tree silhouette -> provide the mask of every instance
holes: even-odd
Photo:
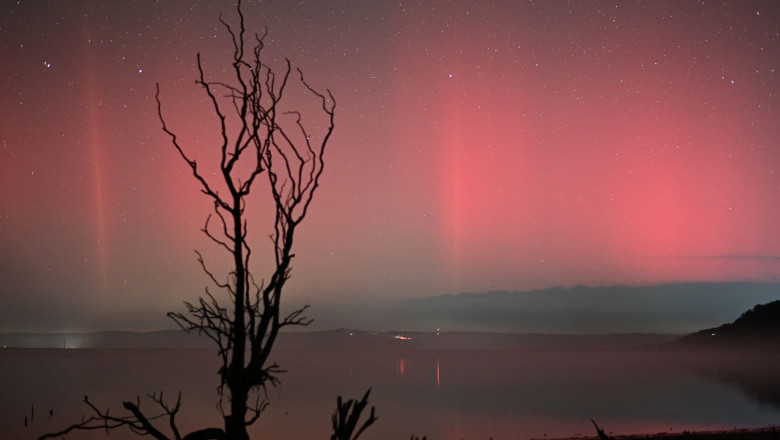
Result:
[[[290,60],[279,75],[262,60],[265,34],[247,38],[240,1],[237,6],[239,21],[238,28],[219,18],[232,40],[231,80],[226,82],[207,79],[199,53],[197,59],[199,77],[195,82],[208,97],[220,126],[219,172],[212,175],[204,172],[181,144],[174,131],[166,124],[158,83],[155,97],[162,128],[181,157],[189,166],[201,190],[213,202],[213,211],[207,218],[201,232],[231,256],[232,268],[224,279],[212,272],[198,251],[198,261],[210,280],[223,293],[216,295],[209,289],[194,303],[186,303],[186,313],[167,313],[182,329],[206,335],[216,344],[221,364],[218,408],[224,420],[224,426],[201,429],[182,436],[174,420],[181,406],[181,393],[174,403],[166,402],[162,393],[148,395],[156,410],[154,415],[141,409],[141,399],[122,402],[127,414],[118,416],[97,407],[85,397],[91,416],[59,432],[45,435],[40,439],[58,437],[75,430],[127,428],[140,435],[148,435],[159,440],[248,440],[247,428],[257,420],[268,404],[264,390],[278,383],[277,375],[283,371],[269,356],[280,331],[287,326],[305,326],[312,322],[303,315],[308,304],[284,315],[281,309],[282,291],[290,275],[295,233],[307,214],[324,168],[324,154],[334,128],[335,100],[330,91],[318,92],[307,83],[300,69],[293,75]],[[249,269],[253,253],[249,243],[246,209],[263,186],[274,213],[270,236],[270,268],[263,278],[256,278]],[[296,83],[317,102],[322,114],[319,133],[310,133],[299,111],[283,109],[283,98],[291,83]],[[352,436],[368,397],[367,393],[359,403],[343,405],[339,396],[336,413],[341,423],[334,422],[334,437],[354,439],[375,420],[374,409],[356,434]]]

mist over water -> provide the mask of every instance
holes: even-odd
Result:
[[[279,388],[269,390],[270,406],[251,432],[258,438],[327,439],[337,395],[355,399],[372,387],[370,403],[376,407],[379,420],[364,434],[365,439],[388,440],[427,435],[429,439],[517,439],[595,435],[589,419],[594,418],[612,434],[649,433],[731,427],[757,427],[780,422],[780,402],[777,398],[778,380],[771,374],[750,377],[743,366],[777,365],[777,357],[763,355],[755,359],[737,358],[713,362],[713,358],[645,350],[409,350],[400,345],[398,349],[329,350],[293,349],[276,350],[276,359],[287,371]],[[87,410],[81,401],[86,393],[101,408],[111,408],[114,415],[122,410],[120,401],[142,396],[142,409],[151,410],[153,405],[144,394],[162,391],[173,400],[181,389],[183,405],[177,419],[183,431],[220,424],[216,396],[218,360],[212,350],[2,349],[0,353],[0,427],[8,438],[30,439],[78,421]],[[75,433],[68,438],[91,439],[106,438],[104,431]],[[138,438],[125,431],[112,431],[108,438],[120,440]],[[31,424],[25,429],[23,420],[34,412]]]

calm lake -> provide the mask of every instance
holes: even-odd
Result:
[[[757,427],[780,423],[780,383],[775,374],[778,356],[736,356],[725,363],[685,355],[643,351],[481,350],[282,350],[276,351],[276,361],[289,372],[281,376],[282,386],[268,391],[271,404],[252,430],[256,438],[293,439],[327,439],[330,435],[330,420],[338,395],[357,398],[372,387],[370,402],[375,406],[379,420],[360,438],[367,440],[407,440],[412,434],[430,439],[521,439],[595,435],[590,418],[616,435],[730,427]],[[147,393],[163,391],[173,399],[181,389],[183,406],[177,418],[183,430],[221,424],[216,408],[217,358],[211,350],[1,349],[0,354],[0,426],[3,439],[32,439],[44,432],[58,430],[80,419],[87,409],[80,401],[86,393],[97,405],[119,415],[122,401],[142,396],[142,409],[153,410],[154,404],[144,398]],[[107,438],[104,432],[79,432],[67,438],[106,438],[120,440],[135,437],[124,431],[113,431]]]

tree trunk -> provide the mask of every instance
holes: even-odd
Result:
[[[234,345],[228,380],[228,387],[230,391],[230,415],[225,417],[225,427],[227,440],[249,440],[245,421],[249,388],[247,384],[245,367],[246,339],[245,317],[246,309],[245,298],[246,276],[246,268],[244,264],[244,237],[242,233],[242,222],[241,199],[239,195],[234,192],[233,201],[233,232],[235,239],[235,245],[233,251],[235,274],[235,290],[232,340]]]
[[[225,424],[226,440],[249,440],[249,438],[244,421],[243,416],[237,418],[236,413],[225,417]]]

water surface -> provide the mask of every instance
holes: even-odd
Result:
[[[330,417],[335,408],[336,396],[359,397],[369,388],[379,421],[363,435],[365,440],[407,440],[412,434],[436,439],[519,439],[594,435],[591,417],[615,434],[763,426],[780,423],[780,406],[777,399],[778,382],[773,375],[748,376],[743,367],[771,370],[778,359],[766,356],[738,357],[725,364],[687,355],[649,351],[477,350],[286,350],[276,352],[276,359],[288,372],[281,377],[282,385],[267,394],[271,404],[253,430],[257,438],[300,439],[327,439],[330,435]],[[220,424],[216,394],[218,361],[213,351],[205,350],[0,349],[0,425],[7,438],[29,439],[79,420],[87,408],[80,402],[86,393],[100,408],[111,408],[113,415],[122,412],[121,401],[141,396],[142,408],[151,412],[155,407],[144,395],[161,391],[173,399],[182,390],[183,407],[177,419],[183,430]],[[68,438],[107,438],[103,432],[78,433]],[[108,439],[139,438],[115,430]]]

